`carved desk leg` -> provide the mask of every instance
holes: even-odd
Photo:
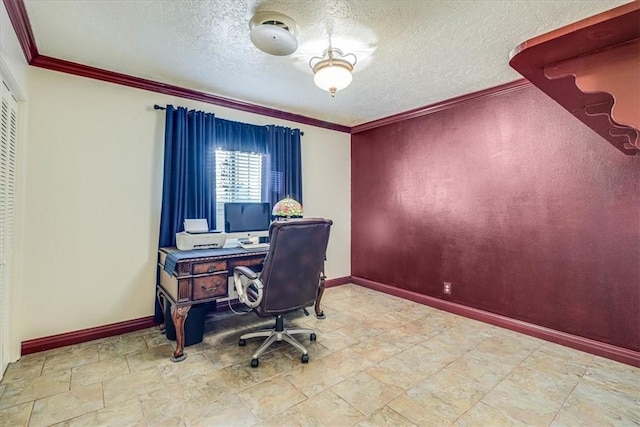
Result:
[[[171,359],[172,362],[178,362],[182,361],[186,359],[186,353],[184,353],[184,341],[185,337],[184,328],[184,324],[191,306],[190,305],[186,306],[177,307],[174,305],[172,305],[171,310],[171,314],[173,322],[175,327],[176,333],[176,348],[173,355]]]
[[[324,273],[324,271],[322,271],[320,276],[320,280],[315,307],[316,318],[321,319],[327,318],[326,317],[320,307],[321,299],[323,295],[325,288],[325,281],[326,277]]]

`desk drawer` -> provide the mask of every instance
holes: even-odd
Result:
[[[214,273],[226,271],[227,269],[227,265],[226,261],[215,261],[211,262],[193,263],[192,266],[192,273],[193,275]]]
[[[229,260],[229,266],[230,274],[233,274],[233,269],[238,266],[245,266],[250,268],[255,271],[260,271],[263,263],[265,259],[265,255],[260,255],[260,256],[238,259]]]
[[[226,270],[220,273],[207,276],[196,277],[192,278],[193,284],[193,300],[198,300],[216,297],[227,296],[227,275]]]

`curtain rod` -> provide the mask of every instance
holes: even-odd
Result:
[[[154,104],[153,108],[155,109],[153,110],[166,110],[166,108],[161,106],[157,104]],[[300,135],[303,136],[304,136],[304,131],[300,130]]]

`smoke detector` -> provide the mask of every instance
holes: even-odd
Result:
[[[257,12],[249,22],[250,32],[250,39],[255,46],[262,51],[272,55],[281,56],[285,56],[295,52],[298,46],[296,36],[298,32],[298,27],[295,21],[286,15],[276,12],[265,12]]]

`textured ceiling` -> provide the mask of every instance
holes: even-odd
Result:
[[[40,54],[222,96],[342,125],[353,126],[522,78],[508,66],[508,55],[515,46],[530,38],[628,2],[611,0],[452,1],[404,0],[285,1],[221,0],[216,1],[128,0],[26,0],[25,4]],[[269,10],[288,14],[300,27],[298,50],[290,56],[276,57],[261,52],[250,42],[248,22],[255,12]],[[332,45],[358,57],[351,85],[333,97],[315,87],[308,61],[328,47],[330,40]]]

